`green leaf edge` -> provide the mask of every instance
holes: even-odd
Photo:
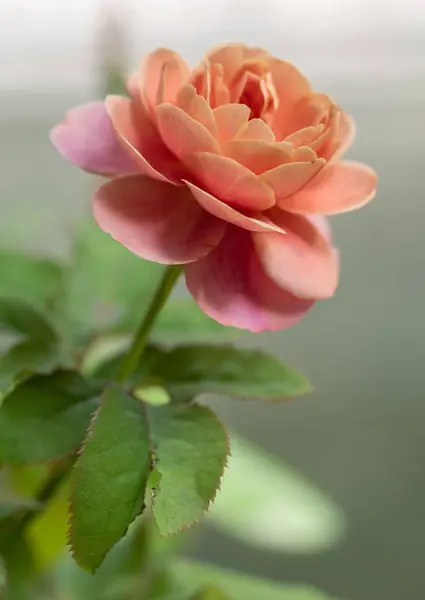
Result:
[[[226,436],[226,453],[225,458],[221,467],[221,473],[215,486],[215,491],[213,497],[208,501],[197,519],[189,523],[183,523],[181,527],[172,531],[162,532],[156,520],[154,504],[156,494],[160,488],[162,475],[156,468],[154,463],[151,473],[156,470],[159,474],[159,481],[155,489],[152,489],[152,514],[158,529],[159,534],[163,538],[175,536],[186,531],[190,531],[192,527],[198,525],[205,517],[208,512],[209,508],[214,502],[217,494],[220,490],[223,476],[228,464],[229,457],[231,453],[231,436],[229,431],[225,426],[221,419],[217,415],[210,407],[197,403],[192,403],[192,407],[194,405],[203,409],[215,418],[222,428]]]

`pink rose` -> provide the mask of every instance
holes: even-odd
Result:
[[[227,44],[210,52],[198,68],[192,71],[177,53],[161,48],[147,57],[139,74],[130,77],[128,84],[129,98],[109,95],[106,100],[75,108],[52,130],[51,140],[64,157],[81,168],[110,178],[94,195],[94,213],[99,226],[134,253],[149,260],[167,264],[184,264],[187,287],[202,310],[220,323],[256,331],[281,329],[295,324],[317,300],[332,297],[338,284],[338,256],[331,244],[326,220],[322,217],[359,208],[374,197],[377,178],[375,172],[363,164],[339,160],[354,138],[354,122],[328,96],[314,92],[306,78],[291,64],[275,58],[262,49]]]

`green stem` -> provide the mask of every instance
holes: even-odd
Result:
[[[149,334],[156,319],[160,311],[163,307],[171,292],[178,278],[182,271],[181,265],[174,265],[167,268],[152,300],[151,304],[136,333],[131,346],[122,363],[118,376],[118,381],[123,382],[131,375],[136,368],[146,346]]]

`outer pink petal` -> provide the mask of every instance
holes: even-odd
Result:
[[[261,262],[267,274],[277,285],[290,291],[298,297],[321,299],[332,297],[335,292],[338,283],[339,271],[339,263],[337,253],[322,234],[319,229],[315,227],[311,221],[303,217],[275,210],[273,216],[274,221],[286,230],[286,235],[271,233],[266,235],[260,234],[253,234],[254,242]]]
[[[136,98],[141,95],[140,94],[140,89],[139,85],[140,83],[139,79],[139,74],[140,73],[136,72],[131,74],[127,77],[125,88],[126,86],[126,90],[131,97]]]
[[[135,254],[149,260],[166,264],[177,264],[195,261],[209,253],[218,243],[223,236],[226,224],[203,210],[185,186],[176,186],[141,176],[131,176],[112,180],[99,188],[94,197],[94,215],[100,227]]]
[[[259,179],[270,187],[274,191],[276,199],[276,204],[280,207],[286,209],[286,199],[306,185],[323,167],[327,162],[323,159],[318,159],[313,162],[297,162],[284,164],[277,167],[260,175]]]
[[[241,104],[231,103],[215,108],[213,112],[218,132],[219,139],[223,142],[233,139],[239,132],[244,130],[247,126],[250,115],[250,109],[248,106]]]
[[[271,231],[276,231],[284,233],[282,229],[265,217],[260,213],[256,214],[252,212],[250,216],[243,214],[187,180],[185,182],[195,198],[202,207],[211,214],[232,224],[250,231],[260,231],[264,232]]]
[[[164,142],[171,152],[181,160],[183,161],[191,154],[195,152],[220,152],[220,147],[217,141],[211,133],[201,124],[175,105],[165,103],[160,105],[156,109],[156,113],[158,128]]]
[[[232,326],[257,332],[268,330],[278,330],[289,327],[297,323],[313,305],[314,301],[300,299],[280,288],[266,275],[256,254],[250,234],[238,228],[230,227],[219,245],[207,257],[189,265],[185,269],[187,286],[195,300],[204,312],[223,325]],[[266,233],[258,235],[270,235]]]
[[[221,200],[234,206],[253,211],[262,211],[274,206],[275,200],[272,190],[259,180],[257,176],[234,160],[217,154],[205,152],[199,152],[188,157],[187,163],[199,182],[211,193]]]
[[[318,214],[331,215],[346,212],[360,207],[373,199],[376,193],[377,175],[375,171],[363,164],[351,161],[330,163],[300,191],[286,200],[282,205],[288,211],[301,214]]]
[[[123,149],[113,128],[105,106],[103,102],[94,102],[75,108],[66,114],[65,119],[53,128],[50,134],[50,138],[53,144],[63,157],[80,168],[92,173],[97,173],[105,175],[130,174],[139,171],[137,164]]]
[[[152,108],[159,102],[173,102],[179,89],[189,77],[190,73],[190,69],[177,52],[164,48],[160,48],[147,56],[142,65],[142,70],[140,78],[140,87],[144,103],[148,108]]]
[[[185,172],[182,166],[176,158],[167,148],[162,141],[156,128],[142,103],[119,96],[107,96],[105,104],[114,128],[117,133],[122,146],[129,156],[133,158],[142,173],[148,176],[161,181],[178,181],[184,176]]]

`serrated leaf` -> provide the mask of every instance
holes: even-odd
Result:
[[[300,584],[281,584],[271,581],[254,577],[244,574],[217,568],[212,566],[185,560],[177,560],[172,567],[172,572],[175,585],[179,587],[185,595],[194,594],[201,586],[216,585],[234,600],[332,600],[325,593],[308,586]]]
[[[345,519],[342,510],[329,498],[293,468],[239,436],[231,434],[232,450],[227,469],[215,501],[208,514],[208,522],[220,531],[237,539],[242,542],[262,549],[301,554],[324,551],[336,545],[341,539],[345,529]]]
[[[117,386],[113,386],[104,392],[99,408],[94,418],[82,451],[74,468],[70,540],[73,553],[78,564],[88,570],[94,571],[102,562],[107,553],[123,536],[131,523],[143,507],[144,493],[150,469],[150,449],[146,416],[143,404]]]
[[[260,351],[240,349],[229,346],[216,346],[194,345],[192,346],[182,346],[171,350],[154,364],[154,373],[162,382],[173,398],[177,400],[189,400],[202,393],[212,392],[239,397],[250,397],[273,401],[296,396],[307,392],[311,389],[308,380],[297,371],[285,365],[276,358]]]
[[[83,440],[91,415],[97,404],[97,390],[90,385],[77,373],[69,371],[58,371],[50,375],[35,375],[24,381],[6,396],[0,409],[0,461],[11,464],[26,464],[54,460],[76,451]]]
[[[162,407],[149,409],[150,429],[155,455],[155,467],[161,477],[153,498],[153,515],[162,535],[174,534],[198,521],[203,515],[214,498],[227,461],[228,441],[226,430],[213,412],[207,407],[196,405],[169,405]]]
[[[62,279],[62,267],[51,260],[31,256],[6,250],[0,250],[0,297],[26,302],[38,309],[45,309],[51,305],[59,290]]]
[[[51,341],[55,340],[56,336],[52,327],[40,313],[34,309],[26,302],[13,300],[8,298],[0,298],[0,330],[15,332],[36,340]]]
[[[168,344],[183,341],[186,343],[190,342],[209,341],[209,342],[233,339],[237,336],[242,336],[242,331],[231,327],[224,327],[206,315],[197,305],[193,300],[175,300],[167,303],[161,312],[153,328],[151,338],[157,342],[163,342]]]
[[[93,330],[105,329],[112,330],[131,328],[137,323],[151,299],[152,292],[160,278],[164,269],[161,265],[145,261],[137,257],[106,234],[91,219],[83,222],[78,232],[72,262],[65,275],[65,284],[62,302],[62,310],[71,324],[70,334],[74,336],[83,335]]]

